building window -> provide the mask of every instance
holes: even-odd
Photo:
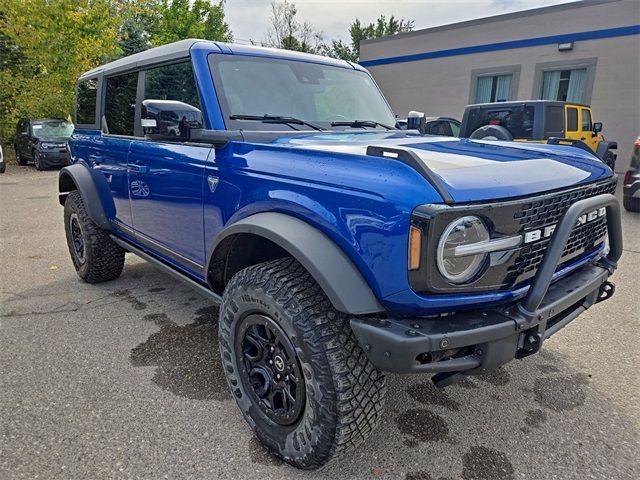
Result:
[[[544,71],[543,76],[541,99],[548,100],[554,100],[578,103],[583,103],[585,96],[587,73],[587,68],[579,68],[575,69]]]
[[[475,103],[482,103],[502,101],[506,101],[511,100],[511,87],[513,76],[512,74],[503,75],[481,76],[477,77]]]

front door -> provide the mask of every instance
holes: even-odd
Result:
[[[139,240],[166,257],[188,268],[191,272],[201,275],[206,262],[205,258],[203,216],[203,199],[204,173],[207,159],[211,152],[211,147],[146,140],[141,140],[132,143],[128,161],[130,201],[134,227],[139,236]]]
[[[580,116],[581,140],[589,146],[594,152],[597,150],[598,142],[598,136],[593,133],[593,125],[590,108],[584,107],[580,107]]]
[[[198,93],[190,61],[183,61],[141,71],[138,88],[140,119],[136,127],[137,140],[132,143],[127,162],[128,168],[129,195],[134,228],[140,242],[199,278],[204,278],[205,255],[203,213],[203,192],[206,166],[209,155],[213,155],[211,146],[189,143],[189,130],[203,127],[203,120]]]

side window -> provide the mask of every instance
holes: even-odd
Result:
[[[578,131],[578,112],[577,108],[568,107],[566,110],[567,112],[567,131],[575,132]]]
[[[203,120],[198,92],[190,62],[183,62],[149,69],[145,73],[145,80],[144,99],[142,103],[142,124],[146,138],[157,140],[182,141],[188,140],[190,129],[203,128]]]
[[[460,123],[451,121],[449,123],[452,134],[452,136],[457,137],[461,136],[460,135],[461,124]]]
[[[581,114],[582,112],[582,131],[586,131],[587,132],[592,131],[592,127],[591,116],[590,111],[587,109],[582,109]]]
[[[88,79],[78,83],[76,101],[76,124],[96,124],[95,114],[96,116],[97,85],[97,79]]]
[[[426,133],[433,135],[448,136],[452,136],[450,125],[448,121],[436,121],[428,124],[427,126]]]
[[[109,134],[132,136],[134,135],[135,105],[136,101],[137,84],[138,72],[120,75],[107,78],[107,84],[105,106],[105,116]]]
[[[563,136],[564,128],[564,108],[561,106],[550,105],[546,107],[545,116],[545,137],[559,137]]]

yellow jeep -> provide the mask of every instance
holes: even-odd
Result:
[[[476,104],[467,106],[463,116],[460,136],[476,139],[546,143],[573,146],[587,150],[595,154],[610,167],[614,169],[616,158],[617,142],[605,140],[602,134],[602,122],[593,122],[591,106],[557,101],[533,100],[531,101],[519,101]]]

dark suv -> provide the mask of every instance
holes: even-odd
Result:
[[[394,129],[395,116],[369,73],[358,64],[296,52],[187,39],[121,59],[83,74],[77,85],[76,129],[70,141],[72,165],[59,172],[59,189],[68,248],[78,275],[89,284],[112,280],[121,275],[127,251],[137,255],[219,303],[218,345],[230,392],[256,435],[272,452],[299,468],[316,468],[356,446],[370,434],[380,418],[386,392],[384,372],[427,374],[441,388],[468,375],[483,375],[512,360],[537,353],[546,340],[594,304],[614,294],[610,278],[622,253],[619,203],[613,195],[617,181],[610,168],[585,150],[554,145],[482,142]],[[178,133],[157,114],[178,121]]]
[[[64,166],[69,164],[69,155],[67,143],[74,129],[74,124],[62,119],[47,119],[33,120],[23,119],[18,122],[14,142],[15,155],[19,165],[25,165],[31,160],[38,171],[53,166]]]

